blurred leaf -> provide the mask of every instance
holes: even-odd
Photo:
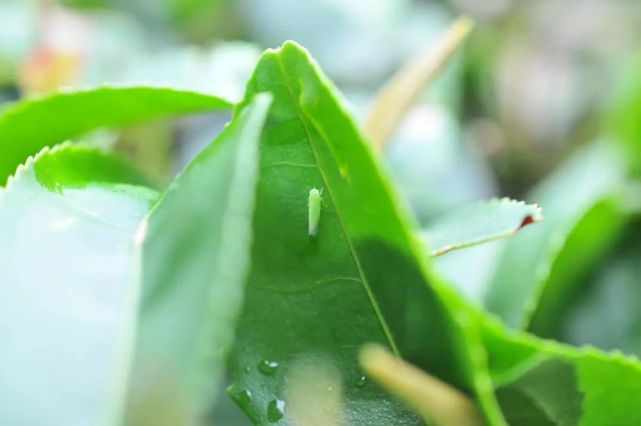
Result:
[[[538,301],[538,305],[530,320],[529,330],[542,337],[552,337],[562,325],[562,316],[579,293],[583,291],[597,264],[620,238],[630,217],[622,212],[619,200],[614,198],[604,198],[586,212],[566,238],[563,250],[559,252],[553,264],[546,284],[542,289]]]
[[[238,36],[243,23],[239,22],[232,10],[233,1],[229,0],[168,0],[168,12],[169,18],[182,34],[190,39],[198,41],[202,41],[214,38],[230,39]]]
[[[274,101],[261,142],[261,176],[259,181],[254,231],[253,263],[235,351],[232,357],[233,386],[229,392],[255,423],[296,422],[302,414],[296,409],[303,386],[297,386],[295,366],[309,358],[320,359],[318,377],[335,377],[336,370],[341,388],[327,387],[314,398],[317,404],[329,404],[334,414],[349,424],[420,424],[419,420],[362,377],[357,358],[359,346],[371,341],[387,347],[455,386],[477,395],[487,417],[492,420],[501,418],[495,407],[477,335],[468,334],[459,323],[466,313],[451,317],[444,304],[429,284],[440,285],[425,269],[424,256],[408,225],[409,220],[390,192],[390,188],[366,143],[329,82],[303,49],[292,43],[286,43],[282,48],[264,54],[248,84],[248,96],[261,91],[273,92]],[[323,188],[323,205],[317,236],[311,237],[307,234],[308,193],[312,187]],[[343,396],[337,409],[333,388]]]
[[[557,318],[558,326],[554,330],[554,338],[576,345],[590,344],[608,350],[618,349],[626,353],[641,356],[641,310],[639,304],[641,300],[641,287],[638,280],[641,275],[641,245],[639,241],[639,227],[638,222],[635,227],[628,227],[624,244],[611,253],[607,260],[598,266],[590,278],[586,279],[580,291],[576,292],[570,303],[566,306],[562,316]]]
[[[445,256],[440,256],[431,259],[435,267],[441,276],[469,301],[478,306],[482,306],[489,283],[495,271],[495,267],[503,247],[508,240],[496,240],[479,245],[469,247],[464,250],[457,250],[450,252]]]
[[[59,4],[72,8],[84,9],[99,8],[107,7],[114,3],[114,0],[56,0]]]
[[[579,424],[582,396],[578,388],[577,380],[574,370],[570,364],[557,360],[547,360],[541,362],[514,380],[508,385],[500,387],[497,391],[497,395],[502,404],[507,421],[511,424],[538,426],[547,425],[574,425]]]
[[[541,209],[536,205],[528,205],[523,202],[502,198],[463,207],[444,215],[432,223],[426,228],[421,231],[421,235],[430,251],[431,256],[439,256],[450,251],[479,244],[513,235],[523,227],[527,225],[541,220]]]
[[[610,101],[610,108],[605,119],[605,126],[614,140],[622,145],[625,151],[633,173],[637,176],[641,176],[641,55],[637,54],[629,64]]]
[[[223,363],[234,334],[235,324],[243,299],[243,283],[249,264],[251,229],[258,164],[258,140],[270,102],[270,95],[258,95],[209,146],[197,156],[176,180],[150,215],[143,228],[139,270],[134,275],[140,279],[142,287],[135,335],[135,357],[131,367],[128,422],[138,425],[155,425],[196,424],[204,418],[216,399],[216,386],[221,380]]]
[[[498,388],[497,396],[509,424],[538,425],[571,425],[636,424],[641,421],[641,408],[638,403],[638,396],[641,391],[641,365],[637,359],[624,357],[619,353],[607,354],[591,348],[580,349],[534,338],[524,333],[506,331],[501,325],[486,317],[483,321],[483,334],[494,384]]]
[[[137,55],[125,65],[106,73],[103,66],[84,78],[84,84],[99,84],[106,80],[114,83],[130,85],[135,84],[152,84],[187,90],[192,90],[215,95],[231,101],[242,100],[246,81],[257,61],[260,54],[258,47],[252,44],[243,42],[225,42],[206,49],[193,46],[170,48],[157,52]]]
[[[120,126],[157,117],[163,116],[229,108],[230,104],[222,99],[200,93],[166,88],[150,87],[100,87],[91,89],[57,93],[41,97],[32,97],[5,107],[0,112],[0,150],[3,154],[0,158],[0,182],[4,181],[28,156],[38,152],[41,148],[65,141],[101,127]]]
[[[442,105],[422,103],[410,111],[393,139],[385,151],[385,156],[403,195],[408,199],[422,226],[458,207],[495,196],[497,192],[492,173],[485,159],[474,144],[465,142],[465,134],[461,129],[455,114],[449,111]]]
[[[0,195],[0,333],[5,349],[0,354],[0,417],[5,424],[91,424],[102,418],[107,408],[107,396],[110,390],[119,325],[123,318],[131,254],[130,242],[138,223],[156,197],[156,193],[138,185],[146,183],[140,174],[113,157],[85,147],[64,144],[51,150],[47,148],[21,166]]]
[[[565,246],[570,234],[587,232],[595,238],[590,243],[607,244],[612,224],[607,220],[586,220],[587,228],[582,229],[578,227],[594,206],[605,199],[614,197],[621,188],[623,167],[619,152],[601,142],[580,152],[539,186],[528,198],[540,205],[545,213],[546,219],[538,226],[526,229],[507,241],[486,298],[486,305],[490,311],[498,315],[511,327],[526,328],[538,308],[542,295],[548,295],[547,287],[552,283],[575,282],[573,275],[592,263],[596,259],[581,252],[571,253],[572,246]],[[575,264],[570,268],[559,263],[569,258]],[[590,254],[595,255],[600,252],[601,245],[590,248]]]

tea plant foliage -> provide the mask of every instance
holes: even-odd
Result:
[[[100,128],[127,125],[143,120],[166,116],[230,108],[230,103],[217,97],[202,93],[158,87],[114,86],[105,86],[83,90],[60,92],[50,95],[36,96],[5,107],[0,112],[0,181],[4,181],[22,163],[31,155],[35,154],[42,148],[81,136],[90,131]]]
[[[439,256],[451,251],[476,245],[513,235],[523,227],[541,220],[542,216],[540,207],[504,198],[464,206],[448,213],[441,218],[434,221],[426,228],[422,230],[421,236],[426,242],[427,248],[432,256]]]
[[[365,343],[377,343],[474,401],[487,425],[641,424],[641,365],[636,359],[590,348],[579,349],[506,328],[498,319],[466,301],[435,272],[412,215],[398,196],[377,153],[372,150],[337,90],[303,48],[289,41],[280,48],[264,52],[228,125],[159,196],[139,173],[109,154],[71,144],[44,150],[14,171],[17,165],[44,148],[100,127],[125,124],[161,115],[227,108],[229,103],[209,95],[154,88],[107,88],[58,94],[39,100],[27,100],[6,109],[0,117],[1,171],[14,175],[0,194],[0,304],[0,333],[9,349],[0,352],[0,417],[12,423],[42,420],[52,424],[123,423],[147,424],[206,423],[227,361],[231,378],[230,395],[255,424],[308,423],[312,418],[330,424],[422,424],[420,418],[363,373],[357,355]],[[509,241],[504,268],[512,268],[498,303],[489,305],[513,326],[522,325],[546,293],[545,282],[531,272],[543,264],[554,270],[558,249],[550,254],[546,235],[563,233],[569,245],[581,243],[570,235],[605,198],[598,185],[580,188],[584,210],[546,212],[547,228],[536,224],[519,231],[531,242]],[[425,233],[428,247],[458,247],[510,235],[539,217],[539,208],[512,202],[491,202],[453,214]],[[308,235],[308,193],[313,188],[323,188],[317,235]],[[601,185],[608,185],[616,174],[602,169]],[[532,201],[552,205],[553,196],[534,195]]]
[[[210,145],[199,154],[176,180],[142,225],[138,242],[139,258],[132,285],[139,288],[138,307],[131,312],[131,323],[135,330],[129,377],[128,419],[136,424],[188,424],[205,415],[215,396],[223,365],[234,335],[234,325],[242,304],[244,279],[250,263],[251,232],[258,161],[258,140],[270,101],[269,93],[257,96]]]
[[[91,149],[65,144],[50,150],[46,149],[20,167],[0,195],[0,293],[0,330],[5,349],[0,353],[0,394],[4,402],[0,408],[0,417],[5,424],[75,424],[92,423],[108,410],[109,392],[113,378],[114,348],[119,338],[119,325],[123,317],[132,257],[131,240],[139,223],[158,196],[155,192],[145,187],[145,180],[118,159]]]
[[[604,249],[617,236],[617,231],[625,221],[625,215],[617,209],[617,196],[622,190],[625,166],[618,151],[607,141],[601,141],[578,153],[544,182],[529,196],[542,206],[546,218],[536,230],[526,229],[507,242],[486,297],[486,304],[489,310],[497,314],[511,327],[527,328],[542,303],[552,302],[556,298],[560,299],[560,293],[553,296],[550,292],[558,291],[563,284],[578,284],[572,275],[584,269],[595,257],[594,253]],[[570,245],[572,235],[584,239],[580,243],[581,251]],[[537,322],[545,320],[540,317]]]

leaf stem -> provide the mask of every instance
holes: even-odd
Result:
[[[474,25],[470,17],[460,17],[453,23],[437,41],[395,74],[381,90],[373,102],[364,122],[365,133],[370,139],[375,147],[382,151],[405,115],[409,109],[413,105],[423,89],[436,78],[447,63],[472,30]]]

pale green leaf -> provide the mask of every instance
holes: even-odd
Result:
[[[431,256],[438,256],[453,250],[468,247],[513,235],[526,225],[542,220],[541,209],[536,205],[531,205],[505,198],[461,207],[438,218],[421,231],[421,236],[424,240]]]
[[[131,284],[142,286],[137,315],[134,352],[129,381],[128,422],[138,425],[189,424],[202,420],[215,401],[217,386],[220,382],[225,358],[233,339],[235,324],[243,299],[243,284],[250,262],[251,233],[258,164],[258,140],[270,102],[270,95],[257,96],[208,147],[197,156],[171,186],[143,225],[140,235],[141,250],[138,271],[134,276],[140,280]]]
[[[108,410],[108,396],[112,383],[112,371],[117,361],[116,350],[120,325],[125,313],[123,307],[127,292],[131,253],[131,239],[138,224],[156,198],[156,193],[138,185],[146,183],[139,174],[118,160],[95,150],[67,144],[43,151],[20,168],[0,195],[0,331],[4,349],[0,353],[0,417],[3,424],[95,424]]]

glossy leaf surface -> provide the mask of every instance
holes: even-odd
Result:
[[[496,397],[509,420],[524,417],[556,424],[577,420],[582,424],[597,424],[616,398],[618,406],[612,417],[620,421],[641,415],[634,391],[641,377],[641,369],[637,361],[592,350],[583,351],[533,338],[526,334],[513,334],[464,302],[430,273],[408,227],[408,221],[370,151],[319,70],[304,51],[289,42],[280,49],[265,53],[248,85],[248,94],[269,90],[275,97],[261,141],[261,176],[258,186],[253,263],[247,290],[247,298],[232,363],[234,379],[231,395],[257,424],[299,421],[310,406],[320,407],[326,421],[377,424],[405,424],[415,422],[371,383],[365,380],[355,361],[355,348],[367,341],[376,342],[407,358],[444,381],[474,395],[489,424],[506,424],[489,394],[492,384],[502,389]],[[324,188],[324,197],[317,237],[307,235],[307,195],[311,187]],[[553,380],[546,363],[565,365],[567,382]],[[528,395],[514,411],[505,403],[515,392]],[[581,410],[568,413],[559,411],[561,402]],[[610,383],[613,377],[624,382],[619,390]],[[546,395],[556,391],[558,402]],[[491,378],[486,375],[486,355]]]
[[[286,43],[280,50],[265,52],[248,86],[248,100],[255,92],[270,91],[275,97],[261,141],[261,176],[259,181],[254,232],[253,262],[236,350],[232,358],[234,383],[230,393],[256,423],[298,421],[304,414],[306,405],[296,396],[307,393],[307,402],[329,407],[331,419],[340,419],[355,424],[416,424],[420,421],[386,396],[373,382],[363,381],[357,358],[358,347],[367,342],[376,342],[407,357],[434,374],[468,390],[476,386],[476,374],[483,375],[482,359],[468,360],[466,337],[429,286],[430,276],[423,263],[423,255],[408,226],[408,218],[392,194],[386,179],[363,138],[330,85],[304,50],[292,43]],[[310,238],[307,231],[308,194],[312,187],[324,189],[317,235]],[[300,371],[332,382],[318,389],[303,384],[316,382]]]

